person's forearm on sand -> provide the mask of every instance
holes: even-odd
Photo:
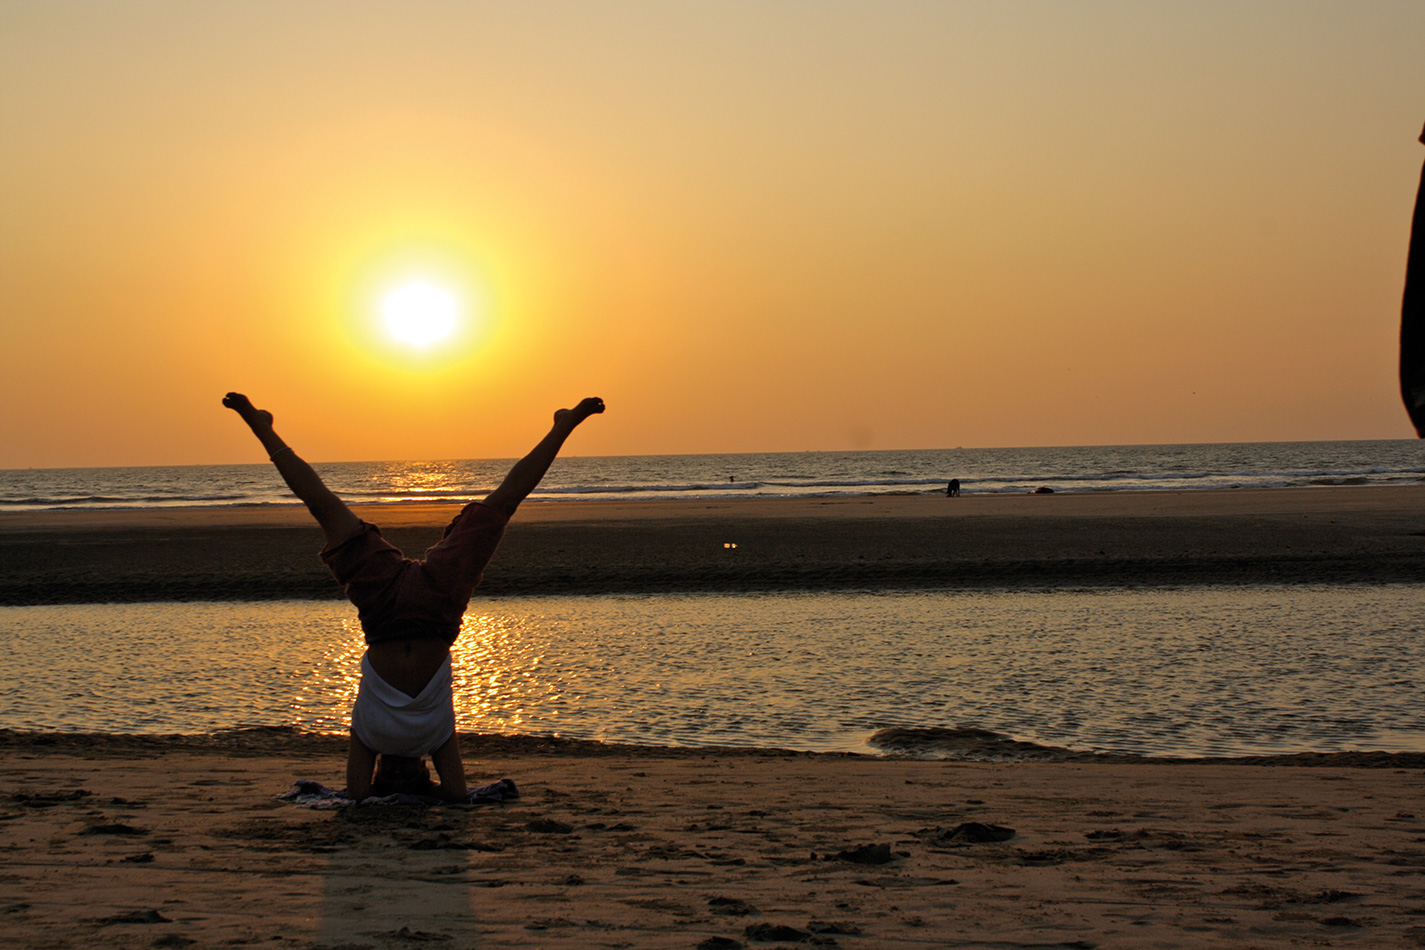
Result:
[[[348,797],[355,801],[361,801],[370,795],[373,776],[377,755],[353,734],[350,738],[346,772],[346,792]]]
[[[241,417],[261,443],[290,490],[303,502],[325,532],[328,548],[348,539],[359,527],[360,521],[341,499],[328,489],[318,474],[275,433],[272,413],[255,408],[247,397],[238,393],[228,393],[221,402]]]
[[[450,802],[465,802],[468,798],[468,789],[458,742],[458,735],[453,733],[448,740],[430,754],[439,778],[438,794],[441,799]]]
[[[582,400],[574,409],[562,409],[555,412],[553,428],[524,458],[515,464],[499,487],[483,500],[485,504],[510,515],[540,482],[554,461],[567,438],[577,426],[591,415],[603,412],[605,407],[601,399],[593,397]]]

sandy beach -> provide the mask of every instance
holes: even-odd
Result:
[[[1113,586],[1242,583],[1389,583],[1425,579],[1425,486],[1044,495],[890,496],[831,499],[747,499],[716,501],[528,503],[517,512],[478,596],[542,593]],[[341,597],[317,556],[322,536],[301,507],[0,513],[0,604]],[[358,509],[406,553],[417,554],[433,543],[457,508],[443,505],[401,505]]]
[[[1425,820],[1418,816],[1425,775],[1382,758],[1371,768],[1119,763],[972,764],[780,753],[620,749],[526,740],[465,740],[470,773],[482,781],[510,776],[522,787],[522,800],[499,806],[309,810],[274,800],[296,777],[338,782],[340,742],[293,738],[245,743],[65,739],[47,745],[3,735],[8,762],[0,807],[6,945],[29,948],[270,946],[303,948],[528,947],[713,948],[781,946],[1039,948],[1420,946]],[[981,840],[992,825],[1005,840]]]
[[[262,730],[193,739],[0,733],[7,766],[0,788],[4,945],[31,948],[276,946],[316,950],[451,947],[759,948],[792,946],[1041,948],[1425,946],[1425,819],[1419,818],[1425,756],[1356,755],[1189,762],[1082,757],[1057,762],[969,763],[758,751],[633,748],[530,738],[464,737],[467,770],[475,783],[514,778],[523,798],[501,806],[311,810],[275,800],[299,777],[342,785],[343,741]],[[484,595],[555,592],[1418,582],[1425,574],[1425,487],[990,497],[526,505],[487,575]],[[300,508],[0,514],[0,599],[4,604],[341,596],[315,556],[321,537]],[[411,552],[433,542],[453,508],[403,505],[362,511]]]

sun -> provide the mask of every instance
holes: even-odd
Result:
[[[379,309],[384,330],[392,340],[417,350],[427,350],[454,337],[459,329],[461,306],[455,294],[447,288],[425,280],[411,280],[392,288],[382,296]]]

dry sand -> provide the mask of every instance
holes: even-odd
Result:
[[[942,497],[933,496],[644,502],[528,503],[517,513],[479,595],[543,593],[1164,585],[1231,583],[1358,583],[1425,580],[1425,486],[1260,490]],[[296,507],[110,512],[0,513],[0,605],[189,599],[340,598],[340,592],[316,556],[322,536],[303,509]],[[358,510],[408,553],[417,554],[433,542],[456,509],[448,505],[367,506]]]
[[[0,945],[22,947],[502,948],[507,947],[1176,947],[1425,946],[1425,777],[1420,756],[1309,757],[1268,764],[1083,762],[974,764],[755,752],[624,749],[534,740],[465,739],[471,779],[515,778],[525,794],[520,803],[479,808],[305,810],[273,800],[298,777],[341,784],[341,742],[276,734],[196,741],[0,735],[7,766],[0,784]],[[525,505],[488,575],[484,594],[539,592],[1420,581],[1425,574],[1425,487],[1042,496]],[[314,556],[321,537],[300,509],[0,515],[0,603],[340,595]],[[409,551],[432,543],[451,508],[405,507],[362,511]],[[971,843],[947,835],[967,822],[1012,827],[1008,841]]]
[[[7,765],[0,808],[4,945],[33,948],[126,947],[458,948],[549,947],[665,948],[790,946],[1046,948],[1417,946],[1425,944],[1425,777],[1418,768],[1305,768],[1212,764],[967,764],[799,754],[540,748],[539,741],[466,742],[472,777],[514,777],[524,792],[519,803],[471,808],[368,807],[321,813],[273,800],[297,776],[338,783],[339,744],[275,742],[269,756],[108,740],[42,747],[5,736]],[[957,841],[947,834],[971,822],[1012,828],[1014,837],[1002,842]]]

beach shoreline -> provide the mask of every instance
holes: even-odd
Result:
[[[1063,493],[1048,495],[888,496],[528,503],[517,513],[477,596],[620,593],[1189,586],[1224,584],[1357,584],[1417,582],[1425,577],[1425,485],[1205,491]],[[0,512],[0,605],[204,600],[337,599],[342,594],[317,557],[322,536],[302,507]],[[364,505],[355,509],[414,557],[436,540],[458,505]]]
[[[1425,752],[1346,751],[1208,756],[1179,756],[1081,751],[1031,744],[1000,737],[964,754],[922,754],[888,745],[881,751],[823,751],[775,747],[711,745],[657,745],[610,742],[553,735],[470,733],[459,733],[464,758],[553,757],[643,759],[680,759],[713,756],[726,759],[796,757],[1016,765],[1025,764],[1063,764],[1155,767],[1162,766],[1244,766],[1286,768],[1407,769],[1425,770]],[[172,755],[215,755],[235,758],[286,755],[344,758],[348,735],[307,732],[288,727],[247,727],[206,734],[124,734],[0,728],[0,750],[9,755],[69,755],[100,758],[139,759]]]

